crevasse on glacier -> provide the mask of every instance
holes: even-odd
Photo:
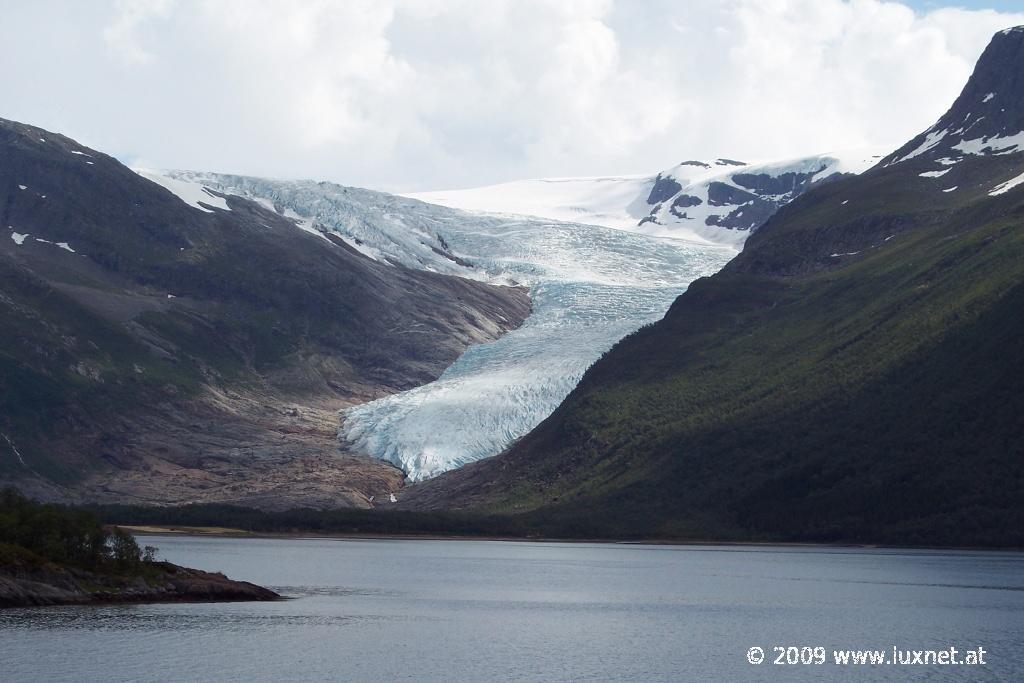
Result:
[[[174,177],[201,183],[215,189],[260,199],[287,215],[297,216],[303,229],[335,232],[368,255],[409,266],[507,284],[513,281],[530,287],[534,309],[525,324],[494,342],[471,347],[439,379],[421,387],[348,409],[342,413],[339,435],[359,451],[395,463],[413,480],[428,478],[471,461],[497,454],[548,416],[577,383],[586,368],[623,336],[660,317],[692,280],[719,270],[735,250],[636,234],[603,227],[526,218],[469,213],[381,193],[309,181],[278,181],[232,176],[175,172]],[[456,261],[438,252],[447,252],[460,257]]]

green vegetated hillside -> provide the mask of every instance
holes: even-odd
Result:
[[[997,35],[961,99],[940,123],[866,173],[821,187],[789,204],[750,238],[743,252],[720,273],[694,283],[661,321],[627,337],[590,369],[578,387],[551,417],[503,455],[446,475],[406,492],[406,505],[423,509],[451,507],[520,514],[562,535],[1024,546],[1024,184],[995,195],[994,191],[1024,172],[1024,152],[983,144],[1024,130],[1024,87],[1016,82],[1024,61],[1024,30]],[[978,89],[996,91],[1002,119],[992,114],[978,154],[966,154],[955,146],[974,138],[965,112]],[[944,129],[946,142],[926,147]],[[1015,72],[998,72],[1008,61]]]

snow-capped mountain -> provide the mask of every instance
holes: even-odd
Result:
[[[650,212],[639,222],[638,229],[647,234],[667,236],[690,236],[716,243],[726,243],[738,246],[780,208],[813,187],[849,174],[858,174],[874,165],[881,156],[866,152],[852,152],[841,154],[826,154],[781,161],[748,164],[730,159],[718,159],[712,162],[686,161],[658,175],[646,200]]]
[[[525,324],[494,342],[473,346],[434,382],[346,410],[341,418],[341,436],[361,452],[399,464],[412,480],[426,478],[475,460],[497,454],[548,416],[578,381],[584,370],[623,336],[659,318],[692,280],[719,270],[736,252],[730,248],[653,237],[594,225],[465,212],[379,192],[310,181],[282,181],[202,173],[167,172],[167,178],[194,186],[192,191],[170,182],[185,200],[202,195],[202,188],[248,197],[293,220],[297,231],[312,231],[327,239],[339,239],[377,260],[405,267],[455,274],[495,284],[529,285],[533,309]]]
[[[866,151],[824,154],[779,161],[748,163],[722,158],[711,161],[686,161],[654,175],[538,179],[518,181],[471,189],[415,193],[408,196],[428,202],[466,210],[542,217],[551,219],[594,224],[648,234],[714,244],[742,245],[746,238],[781,207],[812,187],[848,174],[858,174],[877,163],[881,155]]]
[[[883,165],[888,166],[914,159],[933,161],[939,171],[968,156],[989,154],[1004,155],[1024,150],[1024,79],[1019,78],[1019,65],[1012,61],[1024,48],[1024,26],[1004,30],[997,34],[978,61],[975,72],[950,109],[930,128],[884,159]],[[1007,78],[1007,74],[1017,74],[1015,78]]]

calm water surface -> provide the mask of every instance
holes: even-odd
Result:
[[[141,542],[158,546],[165,559],[270,586],[294,599],[276,603],[190,604],[0,610],[0,681],[447,681],[607,681],[813,681],[1024,681],[1024,555],[1014,553],[525,543],[471,541],[307,540],[140,537]],[[987,667],[897,666],[839,666],[831,662],[831,649],[891,649],[894,644],[903,649],[986,648]],[[772,665],[774,645],[823,646],[830,652],[824,665]],[[768,651],[768,660],[756,667],[746,662],[747,649],[756,645]]]

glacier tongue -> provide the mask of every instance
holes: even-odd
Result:
[[[430,477],[469,462],[496,454],[544,420],[574,387],[587,367],[623,336],[660,317],[691,280],[719,269],[732,254],[725,250],[654,240],[620,232],[591,247],[582,239],[593,230],[576,225],[518,225],[516,240],[496,241],[494,247],[542,246],[548,257],[557,254],[567,259],[564,271],[548,263],[543,273],[532,273],[534,311],[522,327],[493,342],[472,347],[435,382],[347,410],[341,432],[362,450],[400,465],[413,481]],[[570,259],[589,264],[593,269],[582,273]],[[508,264],[538,265],[510,258]]]
[[[271,202],[281,213],[295,214],[321,231],[335,232],[370,253],[404,265],[507,284],[516,282],[530,287],[534,310],[523,326],[493,342],[470,347],[437,381],[343,411],[339,436],[364,453],[394,462],[413,480],[426,479],[471,461],[495,455],[546,418],[575,386],[586,368],[623,336],[660,317],[692,280],[719,270],[736,252],[732,249],[648,236],[602,227],[529,218],[469,213],[381,193],[309,181],[278,181],[209,174],[181,174],[211,187]]]
[[[477,459],[495,455],[546,418],[574,387],[587,367],[623,336],[660,317],[691,280],[718,270],[735,253],[729,250],[647,237],[607,228],[526,220],[511,220],[502,224],[478,223],[475,231],[453,226],[445,238],[464,256],[530,285],[534,311],[522,327],[491,343],[471,347],[434,383],[346,410],[341,433],[359,449],[399,465],[413,481],[428,478]]]

